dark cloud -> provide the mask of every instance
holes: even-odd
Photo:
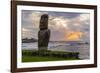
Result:
[[[59,16],[63,16],[65,18],[74,18],[80,15],[82,13],[78,13],[66,12],[49,12],[47,13],[53,16],[57,16],[55,17]]]

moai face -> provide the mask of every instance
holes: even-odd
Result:
[[[48,29],[48,15],[47,14],[43,14],[41,17],[40,22],[40,30],[47,29]]]

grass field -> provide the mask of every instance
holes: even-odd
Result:
[[[51,57],[47,57],[35,56],[23,56],[22,58],[22,62],[35,62],[48,61],[55,61],[68,60],[78,60],[80,59],[72,58],[63,58]]]
[[[61,55],[68,54],[72,54],[73,53],[74,54],[78,52],[69,52],[55,51],[45,51],[47,52],[39,51],[41,52],[34,50],[23,50],[22,53],[22,62],[35,62],[48,61],[54,61],[67,60],[79,60],[79,58],[71,57],[64,57]]]

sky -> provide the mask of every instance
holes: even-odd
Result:
[[[86,13],[82,13],[68,12],[58,12],[48,11],[50,12],[45,11],[41,11],[27,10],[22,10],[22,17],[21,15],[22,19],[21,17],[22,21],[22,38],[33,38],[38,39],[39,24],[41,15],[46,14],[48,14],[49,17],[48,22],[48,29],[50,29],[51,33],[50,37],[50,41],[89,41],[90,35],[90,14]]]

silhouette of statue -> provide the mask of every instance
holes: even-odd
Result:
[[[39,27],[40,29],[38,33],[38,46],[39,50],[40,50],[44,51],[48,49],[48,44],[50,36],[50,30],[48,28],[48,15],[47,14],[43,14],[41,17],[40,22],[40,26]]]

